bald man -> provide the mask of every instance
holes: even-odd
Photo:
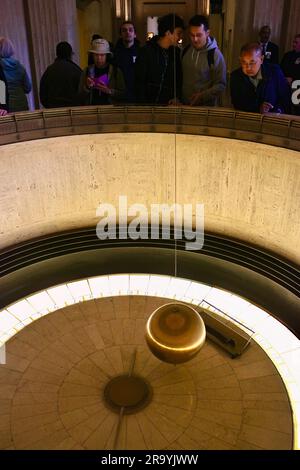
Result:
[[[235,109],[247,112],[260,113],[289,113],[291,104],[290,97],[290,91],[286,80],[279,66],[275,64],[269,64],[264,62],[264,57],[259,43],[251,43],[242,47],[240,55],[240,68],[232,72],[230,81],[232,103]]]

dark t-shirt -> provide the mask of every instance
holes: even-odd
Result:
[[[139,42],[135,39],[133,46],[126,48],[123,44],[121,40],[119,40],[115,48],[114,59],[115,64],[119,67],[123,74],[126,86],[126,95],[124,101],[133,103],[136,101],[135,92],[135,62],[139,52],[140,48]]]

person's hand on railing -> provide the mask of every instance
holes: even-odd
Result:
[[[202,102],[202,92],[195,92],[190,98],[190,105],[192,106],[196,106],[201,104]]]
[[[168,105],[173,106],[178,106],[182,105],[181,101],[177,98],[172,98],[174,99],[169,100]]]
[[[264,101],[261,105],[260,110],[261,114],[269,113],[273,108],[274,110],[274,106],[271,103],[265,102]]]

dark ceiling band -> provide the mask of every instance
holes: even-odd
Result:
[[[97,238],[95,227],[60,233],[30,241],[0,252],[0,308],[28,295],[52,286],[78,279],[94,276],[127,273],[141,273],[174,276],[174,234],[170,233],[170,239],[142,240],[120,239],[101,241]],[[205,283],[240,295],[269,312],[292,330],[300,338],[299,312],[300,308],[300,272],[298,267],[274,254],[219,235],[206,234],[203,249],[199,251],[185,251],[185,239],[177,240],[178,266],[178,277]]]

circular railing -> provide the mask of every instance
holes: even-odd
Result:
[[[300,118],[286,115],[263,115],[251,113],[246,113],[224,108],[164,107],[138,106],[90,106],[88,107],[66,108],[43,110],[8,115],[0,119],[0,145],[30,140],[72,135],[100,133],[149,132],[189,134],[244,140],[286,148],[293,150],[300,150]]]

